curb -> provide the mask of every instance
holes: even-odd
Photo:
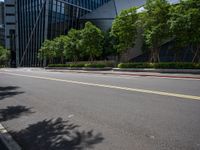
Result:
[[[8,132],[2,125],[1,123],[0,126],[0,139],[5,146],[6,146],[8,150],[22,150],[22,149],[12,137]]]
[[[77,67],[73,68],[67,67],[47,67],[44,69],[49,70],[64,70],[68,71],[66,70],[81,71],[110,71],[121,72],[119,71],[124,72],[142,72],[159,73],[176,73],[189,74],[187,73],[196,74],[200,74],[200,69],[153,69],[143,68],[145,69],[141,68],[142,69],[138,68],[114,68],[110,67],[100,68],[94,68],[80,67],[82,68]]]
[[[149,77],[153,77],[166,78],[181,79],[193,79],[200,80],[200,77],[196,77],[186,76],[173,76],[161,75],[157,75],[143,74],[130,74],[126,73],[124,74],[120,74],[118,75],[123,75],[136,76]]]
[[[148,69],[146,68],[142,69],[132,68],[134,69],[130,68],[113,68],[113,72],[114,71],[118,72],[116,71],[129,72],[144,72],[159,73],[180,73],[184,74],[187,73],[196,74],[200,74],[200,69]]]

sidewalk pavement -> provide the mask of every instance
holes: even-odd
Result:
[[[163,73],[147,72],[134,72],[130,71],[132,72],[124,71],[92,71],[76,70],[67,70],[59,69],[61,70],[57,69],[46,69],[47,71],[52,72],[67,72],[82,73],[97,74],[114,75],[134,76],[151,77],[169,78],[177,78],[192,79],[196,79],[200,80],[200,74],[185,74],[181,73],[183,74],[177,73]]]

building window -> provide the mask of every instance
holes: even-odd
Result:
[[[6,13],[6,16],[15,16],[15,14]]]
[[[15,5],[13,4],[7,4],[4,6],[9,7],[15,7]]]
[[[7,22],[6,25],[15,25],[15,23],[11,22],[13,23],[10,22]]]

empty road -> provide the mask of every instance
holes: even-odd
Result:
[[[56,72],[50,72],[40,69],[0,69],[0,122],[8,131],[22,148],[24,150],[86,150],[90,149],[99,150],[200,150],[200,80],[192,79],[180,79],[133,76],[102,75],[70,72],[66,73]]]

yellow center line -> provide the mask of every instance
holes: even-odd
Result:
[[[200,96],[187,95],[183,94],[171,93],[159,91],[148,90],[135,88],[122,87],[118,86],[109,85],[103,84],[99,84],[83,82],[71,80],[59,79],[58,78],[44,77],[38,76],[26,75],[14,73],[2,72],[0,72],[1,73],[9,75],[13,75],[17,76],[33,78],[38,79],[48,80],[61,82],[77,84],[82,85],[92,86],[99,87],[114,89],[129,91],[143,93],[159,95],[163,96],[167,96],[181,98],[193,100],[199,100],[200,102]]]

